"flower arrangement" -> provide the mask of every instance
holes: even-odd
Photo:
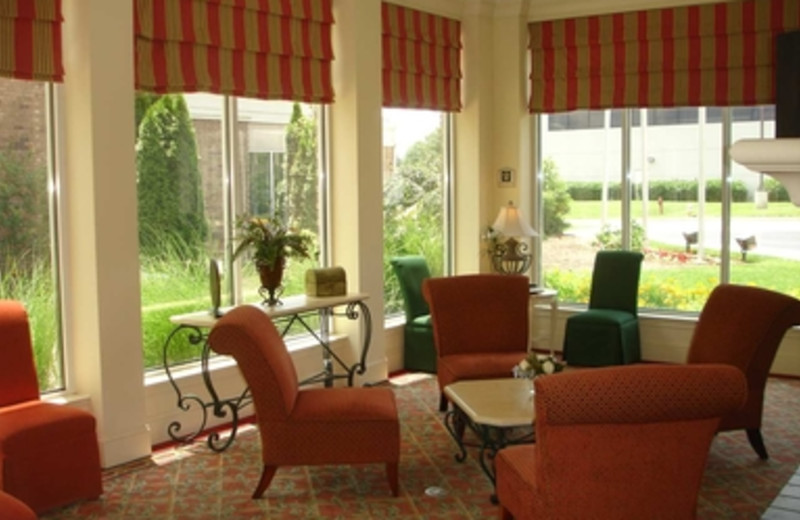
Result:
[[[553,354],[538,354],[534,352],[530,352],[519,364],[515,365],[512,370],[514,377],[523,378],[533,378],[542,375],[547,375],[560,372],[565,368],[566,362],[560,360]]]

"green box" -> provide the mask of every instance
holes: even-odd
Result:
[[[347,291],[346,274],[344,268],[340,267],[310,269],[306,271],[305,278],[305,290],[307,296],[317,297],[336,296],[345,295]]]

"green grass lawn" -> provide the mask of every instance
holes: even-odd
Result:
[[[767,209],[758,209],[753,202],[732,203],[732,215],[740,217],[800,217],[800,208],[789,202],[769,202]],[[680,218],[688,216],[691,211],[696,212],[697,203],[680,201],[664,201],[663,206],[663,213],[659,213],[657,201],[649,201],[648,218]],[[571,201],[568,219],[586,219],[599,218],[602,214],[602,201]],[[620,201],[608,201],[607,216],[611,218],[619,218],[621,214],[621,206]],[[714,203],[706,202],[705,207],[705,215],[709,217],[719,217],[721,213],[721,203]],[[641,218],[643,210],[641,201],[632,201],[631,210],[633,218]]]

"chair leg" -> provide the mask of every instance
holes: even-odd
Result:
[[[261,498],[263,494],[269,485],[276,472],[277,468],[276,466],[270,466],[264,465],[261,476],[259,482],[255,491],[252,496],[253,499],[257,499]]]
[[[399,494],[399,481],[398,468],[399,464],[396,462],[390,462],[386,464],[386,471],[388,480],[392,494],[396,498]]]
[[[439,411],[442,412],[446,412],[448,407],[448,401],[444,393],[440,393]]]
[[[754,450],[762,460],[767,460],[769,457],[766,449],[764,444],[760,429],[756,428],[752,429],[746,429],[747,436],[749,441],[751,445]]]
[[[502,520],[513,520],[513,516],[510,511],[500,504],[498,507],[499,509],[499,519]]]

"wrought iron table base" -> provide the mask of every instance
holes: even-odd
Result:
[[[463,462],[467,455],[466,446],[478,446],[478,461],[482,470],[491,482],[493,487],[496,485],[496,477],[494,465],[494,458],[499,450],[509,445],[534,442],[534,433],[532,427],[501,427],[477,423],[471,420],[457,405],[453,404],[451,409],[444,415],[444,424],[450,435],[456,442],[459,450],[454,457],[457,462]],[[464,441],[464,433],[468,427],[480,440],[480,444],[471,444]],[[497,504],[497,495],[493,492],[490,497],[493,504]]]
[[[177,396],[177,406],[186,413],[196,407],[200,412],[199,426],[188,433],[181,435],[182,423],[177,420],[171,422],[167,429],[168,434],[174,441],[186,443],[193,441],[206,430],[210,418],[209,411],[217,418],[226,418],[230,412],[230,433],[224,440],[218,432],[211,432],[207,438],[208,447],[215,452],[223,452],[233,443],[238,430],[240,410],[253,402],[248,387],[236,397],[220,398],[213,383],[209,367],[210,347],[207,341],[207,327],[179,323],[165,341],[162,353],[162,361],[166,376]],[[348,386],[353,386],[355,374],[362,375],[366,372],[366,359],[371,338],[371,317],[369,309],[362,300],[345,303],[345,312],[334,312],[333,307],[322,307],[312,311],[289,314],[277,318],[286,321],[280,333],[284,337],[294,324],[300,324],[322,348],[322,371],[301,381],[300,386],[323,382],[325,387],[332,387],[335,379],[346,379]],[[211,398],[209,402],[196,394],[183,392],[176,381],[168,357],[170,345],[179,334],[186,334],[189,345],[201,345],[200,365],[203,383]],[[339,315],[354,321],[362,317],[362,347],[359,361],[351,365],[346,364],[332,349],[330,343],[330,319]],[[310,325],[305,318],[312,315],[319,317],[319,331]],[[345,373],[334,373],[335,365],[343,369]],[[210,316],[212,325],[215,317]]]

